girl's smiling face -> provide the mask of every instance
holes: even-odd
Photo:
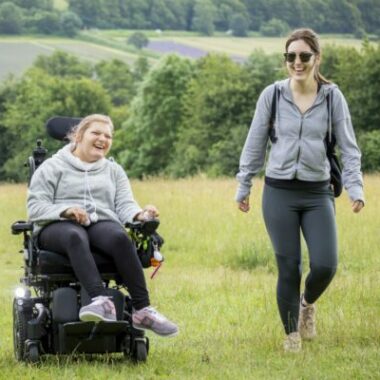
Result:
[[[89,162],[89,163],[97,161],[105,157],[108,153],[111,147],[112,143],[112,130],[111,126],[104,122],[98,121],[93,121],[90,125],[76,141],[76,148],[74,154],[79,157],[82,161]]]

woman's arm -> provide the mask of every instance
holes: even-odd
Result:
[[[247,200],[250,194],[250,190],[252,185],[252,177],[256,175],[262,168],[264,164],[267,145],[268,141],[269,123],[271,106],[271,102],[273,98],[274,85],[272,84],[265,89],[261,94],[257,103],[255,112],[246,141],[241,154],[240,160],[239,171],[236,177],[239,183],[235,199],[241,205],[240,209],[244,208],[242,204],[246,203],[249,210],[249,203]]]
[[[357,143],[347,103],[343,95],[339,89],[334,90],[333,110],[332,114],[333,118],[333,131],[336,137],[338,147],[341,153],[341,157],[343,165],[342,176],[344,186],[347,191],[352,202],[361,201],[364,205],[363,180],[361,170],[361,153]],[[354,211],[358,209],[357,205]]]
[[[42,223],[47,221],[62,220],[61,214],[68,208],[74,206],[71,204],[67,204],[63,203],[57,204],[54,203],[54,195],[56,191],[59,177],[59,174],[54,166],[48,159],[37,169],[33,175],[28,191],[27,202],[28,216],[30,221]]]

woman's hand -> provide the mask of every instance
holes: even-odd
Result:
[[[61,213],[61,216],[68,219],[73,220],[83,225],[87,224],[89,219],[88,216],[87,212],[83,209],[78,207],[72,207],[67,209]]]
[[[238,206],[239,210],[241,210],[243,212],[247,213],[250,209],[249,201],[249,197],[246,197],[245,199],[239,202],[238,201]]]
[[[159,217],[159,212],[157,208],[155,206],[151,205],[146,205],[142,211],[138,214],[136,215],[135,220],[137,220],[143,222],[148,220],[155,219]]]
[[[364,206],[364,202],[361,200],[357,200],[352,203],[352,211],[355,213],[359,213]]]

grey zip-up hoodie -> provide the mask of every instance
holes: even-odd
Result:
[[[329,119],[326,95],[332,91],[331,118],[332,130],[336,137],[338,147],[341,153],[343,168],[342,177],[344,186],[352,200],[364,200],[363,187],[363,181],[361,171],[361,154],[357,145],[349,111],[345,98],[339,89],[335,84],[322,85],[313,104],[303,115],[293,100],[290,85],[290,78],[277,82],[280,92],[274,126],[276,131],[277,141],[272,144],[265,172],[268,177],[285,180],[296,179],[307,181],[322,181],[330,179],[330,167],[326,152],[324,140],[329,129]],[[239,202],[249,196],[253,177],[261,170],[264,164],[268,140],[268,132],[274,88],[274,83],[265,88],[258,100],[253,120],[241,155],[239,171],[236,177],[239,183],[235,199]]]
[[[29,220],[34,222],[34,234],[38,233],[44,225],[54,221],[67,220],[59,215],[69,207],[80,207],[89,212],[96,212],[100,220],[112,220],[123,225],[127,222],[132,222],[135,215],[142,211],[134,199],[129,181],[123,169],[119,164],[104,158],[91,164],[84,163],[71,153],[71,144],[68,144],[50,158],[43,162],[33,175],[29,189],[27,203]]]

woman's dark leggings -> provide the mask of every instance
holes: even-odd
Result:
[[[148,293],[142,267],[135,248],[122,226],[116,222],[110,221],[103,221],[93,224],[88,227],[84,227],[75,222],[67,221],[60,221],[48,225],[39,233],[39,244],[40,248],[56,252],[67,256],[69,259],[77,278],[92,298],[101,295],[105,295],[105,289],[94,259],[90,249],[93,249],[112,258],[125,286],[126,286],[131,297],[134,308],[137,310],[150,305]]]
[[[313,303],[320,297],[333,278],[337,267],[337,239],[335,219],[335,208],[333,194],[328,185],[324,186],[319,189],[307,190],[294,190],[275,188],[265,184],[262,204],[265,223],[275,252],[278,268],[277,299],[281,319],[287,334],[297,330],[300,300],[300,289],[302,270],[300,232],[302,231],[309,253],[310,271],[306,278],[304,295],[306,302]]]

